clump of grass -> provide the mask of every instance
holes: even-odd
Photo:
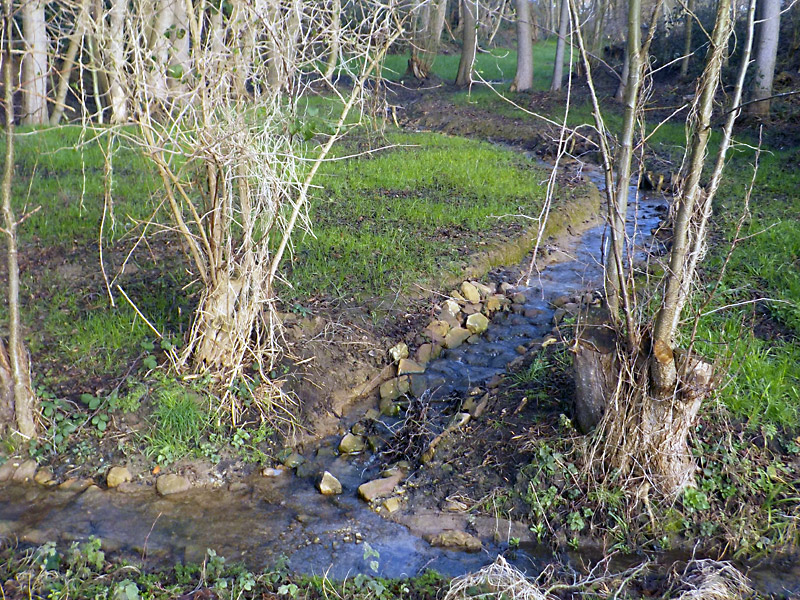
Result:
[[[199,450],[203,436],[209,425],[209,415],[207,403],[197,394],[173,380],[161,377],[154,393],[154,409],[152,413],[152,431],[145,436],[146,447],[145,454],[149,457],[154,458],[158,464],[164,465],[169,464],[187,455],[194,454]]]

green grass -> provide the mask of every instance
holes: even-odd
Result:
[[[531,214],[539,207],[545,191],[539,184],[541,175],[529,160],[516,153],[476,141],[427,133],[415,134],[391,132],[386,141],[396,147],[375,154],[326,163],[317,180],[320,189],[313,198],[310,214],[315,233],[298,239],[292,264],[291,282],[294,288],[288,295],[307,296],[328,293],[364,298],[383,295],[400,287],[404,282],[425,280],[439,271],[453,271],[466,253],[480,247],[483,232],[492,232],[505,225],[497,216],[520,213]]]
[[[153,459],[160,465],[167,465],[188,455],[197,453],[200,447],[201,439],[209,424],[209,416],[207,402],[197,394],[176,382],[166,378],[160,378],[155,391],[155,405],[152,415],[152,431],[144,437],[146,444],[145,454]]]
[[[92,131],[84,131],[79,125],[43,129],[18,128],[15,140],[16,169],[12,192],[14,209],[19,216],[40,208],[26,220],[19,230],[22,242],[37,240],[44,245],[67,245],[97,241],[104,203],[104,164],[103,153],[108,139],[93,137]],[[133,220],[146,219],[155,208],[152,196],[159,188],[150,165],[138,150],[122,145],[118,139],[114,146],[112,197],[117,226],[112,230],[110,223],[106,223],[107,240],[114,240],[133,226]],[[0,150],[5,151],[5,140],[0,140]]]

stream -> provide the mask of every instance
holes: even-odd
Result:
[[[336,457],[329,451],[312,458],[307,473],[331,472],[343,485],[343,494],[323,497],[315,487],[316,478],[304,478],[288,473],[269,478],[258,475],[224,488],[196,488],[175,496],[159,497],[150,487],[127,494],[92,486],[80,491],[49,489],[34,484],[0,483],[0,538],[15,538],[24,543],[37,544],[50,540],[65,544],[95,536],[101,539],[105,549],[140,559],[155,567],[182,562],[201,563],[208,547],[230,561],[241,561],[254,569],[269,567],[285,556],[292,572],[330,576],[339,579],[359,573],[372,573],[366,543],[379,554],[377,574],[388,578],[414,576],[429,568],[451,576],[475,570],[490,562],[509,545],[494,540],[509,538],[489,533],[503,528],[489,522],[476,527],[483,541],[483,549],[476,554],[433,547],[419,535],[419,531],[378,515],[356,496],[357,487],[375,470],[368,457]],[[599,225],[584,232],[567,247],[551,249],[550,265],[533,275],[533,286],[514,290],[525,294],[524,314],[498,313],[481,341],[444,351],[441,357],[430,362],[423,377],[434,398],[457,396],[501,373],[518,355],[516,348],[548,334],[553,326],[553,299],[598,288],[602,285],[600,251],[605,227]],[[663,214],[664,200],[643,195],[633,188],[629,232],[631,239],[647,240]],[[774,594],[800,594],[800,567],[790,565],[779,570],[766,567],[750,573],[759,588]],[[548,551],[525,545],[516,554],[516,565],[535,573],[553,558]],[[446,520],[448,515],[431,515],[432,520]],[[577,565],[584,557],[571,557]],[[601,183],[592,173],[588,178]]]

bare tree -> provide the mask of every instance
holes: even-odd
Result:
[[[19,272],[17,238],[18,221],[11,206],[12,186],[14,167],[14,118],[12,60],[14,17],[11,2],[5,2],[3,18],[4,44],[3,62],[4,98],[6,122],[5,135],[6,140],[4,170],[2,185],[2,204],[3,222],[2,233],[6,239],[6,251],[8,275],[7,299],[9,311],[9,337],[7,348],[0,339],[0,433],[4,433],[10,427],[26,438],[36,437],[35,412],[35,397],[31,389],[29,357],[21,335],[19,289]]]
[[[462,50],[455,85],[462,87],[470,85],[473,81],[472,76],[477,47],[477,19],[479,4],[479,0],[461,0],[463,24],[463,41]]]
[[[45,17],[45,0],[27,0],[22,3],[22,17],[24,40],[24,53],[21,72],[21,77],[23,92],[23,111],[21,117],[21,123],[31,125],[48,124],[47,91],[47,81],[49,74],[49,67],[48,40]]]
[[[695,0],[688,0],[686,5],[685,16],[684,51],[680,66],[680,78],[687,78],[689,67],[692,50],[692,37],[695,14]]]
[[[758,43],[755,60],[755,74],[752,85],[751,94],[751,100],[757,101],[749,105],[748,112],[753,115],[764,117],[769,115],[771,103],[770,98],[772,90],[779,38],[780,28],[781,0],[761,0],[759,14]]]
[[[517,68],[515,78],[511,86],[511,91],[527,91],[533,88],[533,67],[531,17],[530,0],[516,0],[516,9],[517,17],[516,22],[517,44]]]

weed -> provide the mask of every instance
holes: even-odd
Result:
[[[161,377],[154,394],[156,405],[153,414],[153,422],[151,431],[145,437],[146,446],[145,453],[148,457],[154,458],[158,464],[164,465],[169,464],[188,454],[198,452],[201,444],[201,438],[208,426],[209,418],[207,409],[201,405],[202,400],[193,392],[173,381]]]

